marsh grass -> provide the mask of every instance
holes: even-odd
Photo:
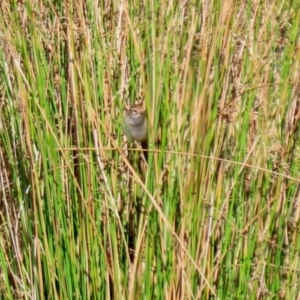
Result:
[[[298,185],[299,147],[299,5],[280,1],[264,2],[206,1],[160,2],[28,1],[19,2],[3,0],[1,4],[0,31],[1,36],[0,127],[0,259],[1,263],[0,294],[3,299],[260,299],[299,299],[299,190]],[[149,125],[149,165],[142,161],[138,145],[125,144],[121,126],[123,109],[132,103],[143,103],[147,109]]]

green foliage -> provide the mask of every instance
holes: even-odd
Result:
[[[0,244],[1,275],[0,280],[0,299],[256,299],[265,297],[275,299],[299,299],[298,252],[300,242],[298,235],[300,190],[298,186],[299,144],[299,5],[279,2],[195,1],[170,2],[128,1],[67,1],[27,0],[19,2],[2,0],[0,16]],[[139,144],[125,144],[121,123],[124,108],[133,103],[142,103],[147,109],[149,125],[149,153],[148,165],[143,159]]]

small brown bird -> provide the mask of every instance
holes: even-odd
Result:
[[[123,120],[123,129],[129,141],[135,140],[136,141],[141,143],[143,149],[148,149],[148,128],[146,112],[142,105],[133,105],[125,112]],[[147,153],[145,150],[144,154],[146,159],[147,159]]]

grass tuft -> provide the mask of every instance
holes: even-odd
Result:
[[[299,299],[298,231],[300,191],[298,182],[299,148],[299,4],[275,0],[271,2],[203,1],[164,2],[80,1],[12,1],[2,0],[0,14],[0,263],[0,297],[4,299],[254,299],[262,298]],[[142,103],[147,110],[149,129],[148,165],[143,161],[139,145],[126,143],[122,130],[123,109],[136,103]]]

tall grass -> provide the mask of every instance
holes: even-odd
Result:
[[[1,4],[0,27],[0,106],[0,259],[1,263],[0,296],[5,299],[299,299],[299,240],[298,236],[300,197],[298,184],[299,146],[299,6],[296,2],[273,1],[269,2],[205,1],[101,1],[13,1],[3,0]],[[122,131],[123,109],[134,103],[142,103],[147,109],[149,128],[149,163],[143,160],[139,145],[126,143]]]

